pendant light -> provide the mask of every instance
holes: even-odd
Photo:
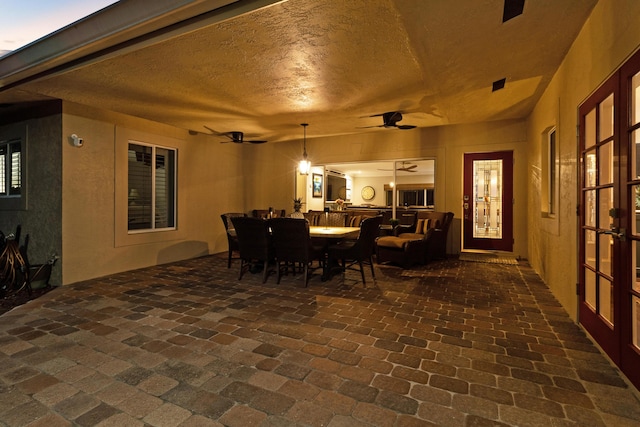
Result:
[[[303,156],[302,160],[300,160],[298,167],[298,168],[300,175],[308,175],[310,170],[310,162],[307,157],[306,146],[306,127],[309,125],[306,123],[302,123],[301,126],[303,126],[304,132],[304,145]]]

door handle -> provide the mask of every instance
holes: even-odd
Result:
[[[626,231],[624,228],[618,229],[614,227],[612,229],[608,230],[602,230],[598,231],[598,234],[601,234],[610,235],[615,238],[619,239],[621,241],[625,241],[626,239]]]

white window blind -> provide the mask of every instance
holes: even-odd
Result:
[[[154,230],[175,228],[176,208],[175,204],[176,184],[176,150],[172,149],[135,143],[129,143],[128,160],[128,230]]]
[[[12,140],[14,141],[0,142],[0,196],[17,196],[21,195],[22,191],[22,144],[20,140]]]

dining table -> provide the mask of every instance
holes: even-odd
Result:
[[[310,236],[313,238],[322,238],[339,239],[351,237],[356,238],[360,230],[360,227],[352,227],[330,226],[309,226]]]
[[[326,248],[331,244],[346,238],[357,238],[360,231],[360,227],[332,226],[309,226],[309,233],[311,238],[317,240],[324,240],[325,252],[325,258],[323,265],[322,282],[330,279],[332,270],[336,267],[335,260],[331,260],[326,257]],[[226,230],[230,235],[235,236],[235,229]]]
[[[322,282],[330,279],[335,268],[338,267],[337,260],[331,260],[327,255],[328,246],[341,240],[347,238],[357,238],[360,231],[360,227],[328,226],[309,226],[309,233],[311,238],[317,241],[323,239],[325,240],[324,245],[325,258],[323,263]]]

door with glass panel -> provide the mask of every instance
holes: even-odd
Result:
[[[580,261],[579,284],[580,305],[579,310],[580,322],[610,357],[636,385],[640,386],[640,336],[640,153],[636,145],[640,142],[640,56],[636,55],[579,107],[580,122],[581,186],[580,198]]]
[[[624,194],[624,204],[622,208],[630,214],[622,216],[626,219],[625,227],[631,231],[629,238],[624,241],[622,255],[625,261],[623,265],[625,269],[624,284],[620,290],[621,356],[620,365],[623,371],[638,388],[640,388],[640,333],[640,145],[640,53],[636,53],[622,68],[620,77],[621,87],[621,104],[622,108],[620,124],[620,130],[621,138],[624,142],[624,149],[621,155],[622,175],[626,178],[622,187]]]
[[[463,230],[463,249],[471,249],[513,251],[513,153],[509,151],[486,153],[465,153],[464,160]]]
[[[619,164],[614,161],[619,152],[615,127],[615,110],[614,106],[617,96],[617,79],[603,86],[588,100],[580,107],[582,184],[581,219],[581,249],[582,263],[580,275],[580,321],[607,353],[615,360],[619,358],[619,340],[620,330],[615,316],[619,314],[616,308],[616,292],[622,278],[620,265],[623,261],[620,255],[624,230],[620,228],[622,212],[619,205],[621,201],[618,182],[620,173]]]

